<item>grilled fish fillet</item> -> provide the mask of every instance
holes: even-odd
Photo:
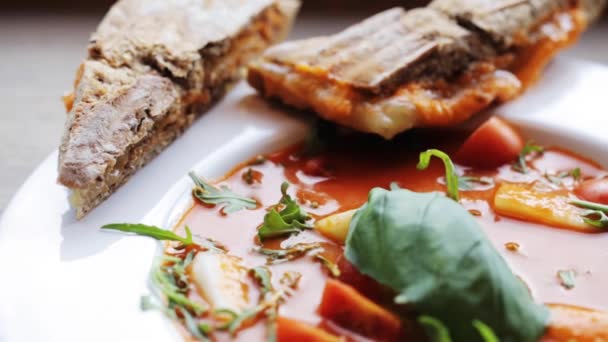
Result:
[[[79,218],[103,201],[135,172],[159,153],[188,127],[200,113],[225,93],[228,87],[243,75],[243,67],[270,45],[284,38],[288,32],[299,5],[296,0],[120,0],[109,11],[90,40],[88,55],[77,73],[74,92],[64,99],[68,113],[64,136],[59,151],[59,182],[73,190],[72,202]]]
[[[284,43],[269,50],[249,67],[248,82],[266,97],[278,99],[297,108],[313,110],[325,119],[365,132],[374,133],[389,139],[399,133],[414,127],[446,126],[460,123],[495,102],[506,101],[515,97],[536,78],[547,62],[561,49],[571,44],[606,5],[607,0],[559,1],[555,0],[435,0],[428,7],[407,11],[396,8],[378,14],[335,35]]]

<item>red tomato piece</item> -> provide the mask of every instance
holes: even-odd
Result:
[[[353,331],[366,337],[381,341],[400,341],[404,335],[401,319],[391,312],[387,310],[365,297],[352,287],[346,284],[336,280],[328,279],[323,294],[321,303],[318,310],[319,314],[323,317],[334,322],[342,327]]]
[[[496,117],[492,117],[478,128],[464,143],[455,155],[455,160],[460,164],[473,167],[488,169],[492,169],[513,161],[517,158],[524,146],[524,141],[517,131],[504,121]]]
[[[594,179],[585,181],[581,183],[577,186],[575,190],[575,194],[579,197],[584,200],[608,205],[608,178],[604,178],[602,179]]]
[[[277,317],[277,340],[280,342],[338,342],[342,340],[338,337],[333,335],[319,328],[294,320],[283,317]]]

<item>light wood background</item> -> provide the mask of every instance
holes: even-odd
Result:
[[[71,86],[75,70],[84,55],[86,42],[102,15],[106,0],[95,8],[82,12],[67,11],[66,7],[58,9],[47,5],[55,2],[66,5],[72,0],[43,1],[46,5],[24,12],[22,8],[9,11],[0,9],[0,214],[19,186],[40,162],[58,146],[65,116],[60,98]],[[298,20],[292,37],[298,38],[334,32],[372,13],[379,8],[384,8],[405,1],[325,1],[331,10],[319,12],[314,0],[305,0],[305,14]],[[608,64],[608,22],[604,21],[588,32],[577,46],[564,54]],[[364,10],[363,4],[373,3],[373,9]],[[89,2],[73,1],[75,5]],[[11,2],[16,5],[25,2]]]

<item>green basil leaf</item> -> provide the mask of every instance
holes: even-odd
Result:
[[[503,341],[536,342],[544,331],[548,316],[548,309],[534,302],[525,286],[512,272],[504,260],[493,247],[473,217],[462,206],[438,193],[416,193],[406,190],[386,190],[377,188],[372,190],[367,203],[357,211],[352,220],[346,242],[345,256],[360,271],[397,292],[399,302],[406,303],[419,313],[433,317],[444,323],[455,341],[481,341],[479,334],[471,323],[481,317]]]

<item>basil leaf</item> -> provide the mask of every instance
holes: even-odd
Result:
[[[471,322],[481,317],[503,341],[536,342],[544,331],[548,316],[548,309],[534,302],[525,286],[513,273],[485,236],[475,220],[463,207],[437,193],[416,193],[405,190],[386,190],[377,188],[372,190],[367,203],[357,211],[352,220],[346,242],[345,256],[358,270],[397,292],[396,302],[406,303],[419,313],[436,318],[445,324],[454,340],[472,342],[481,340]]]
[[[239,195],[231,191],[228,187],[224,186],[217,188],[207,183],[202,179],[196,176],[193,171],[188,174],[196,185],[192,195],[205,204],[218,205],[222,204],[225,206],[221,209],[224,213],[229,214],[245,209],[255,209],[257,206],[257,201],[253,199]]]
[[[143,236],[151,237],[158,240],[165,241],[176,241],[181,242],[184,246],[188,246],[194,244],[192,237],[192,234],[188,226],[184,227],[187,235],[185,238],[178,235],[169,230],[167,230],[154,226],[150,226],[142,224],[137,224],[117,223],[115,224],[108,224],[101,227],[102,229],[115,230],[123,232],[131,233]]]
[[[454,200],[459,202],[459,181],[457,173],[456,175],[455,167],[449,156],[445,153],[439,150],[435,149],[431,149],[421,153],[419,157],[419,162],[417,166],[417,170],[423,170],[427,169],[430,163],[431,157],[436,157],[442,160],[444,164],[445,168],[445,176],[448,196]]]

